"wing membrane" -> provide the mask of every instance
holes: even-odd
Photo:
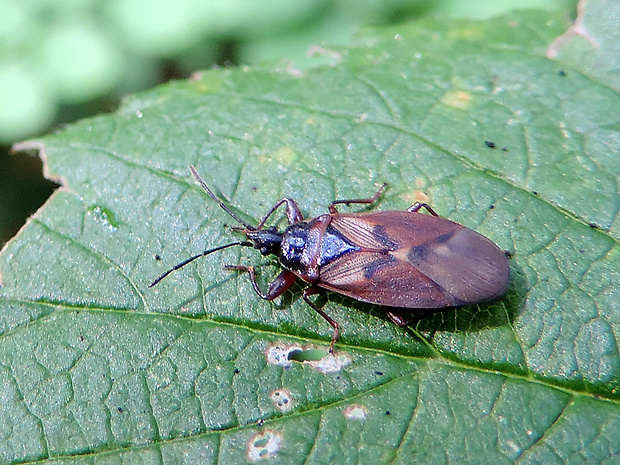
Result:
[[[446,219],[409,212],[390,211],[358,214],[342,214],[334,215],[330,224],[362,250],[348,253],[322,266],[318,285],[352,297],[358,300],[383,305],[410,308],[438,308],[476,303],[495,298],[504,293],[509,281],[509,265],[503,253],[493,242],[472,230]]]
[[[319,286],[347,295],[359,300],[380,305],[411,308],[438,308],[459,304],[437,284],[406,261],[399,260],[392,255],[370,252],[356,252],[344,256],[321,269]]]

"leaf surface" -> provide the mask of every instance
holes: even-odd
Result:
[[[545,48],[568,27],[561,15],[526,12],[486,21],[431,21],[361,32],[356,46],[342,51],[339,65],[300,71],[272,67],[207,71],[193,80],[168,84],[127,99],[119,112],[78,122],[55,134],[17,148],[41,148],[48,174],[64,184],[0,254],[0,375],[4,397],[0,413],[0,462],[52,461],[62,462],[237,463],[270,458],[271,463],[507,463],[598,462],[620,454],[619,358],[618,140],[618,90],[574,64],[548,60]],[[417,200],[427,201],[439,213],[484,234],[511,253],[512,282],[507,295],[498,301],[432,315],[406,331],[391,324],[379,309],[332,293],[324,297],[326,311],[343,326],[336,355],[312,362],[290,361],[287,353],[327,347],[332,328],[302,302],[299,285],[273,304],[259,300],[245,276],[221,269],[225,263],[255,264],[263,285],[278,273],[277,263],[252,250],[229,249],[187,265],[150,290],[147,285],[162,272],[191,255],[238,238],[228,230],[234,222],[196,185],[186,166],[193,164],[209,186],[247,221],[256,222],[280,197],[296,198],[306,218],[322,214],[333,199],[368,197],[384,181],[390,185],[375,209],[404,209]]]

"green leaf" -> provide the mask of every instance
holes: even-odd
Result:
[[[305,70],[260,68],[207,71],[191,81],[168,84],[126,100],[120,112],[83,121],[42,139],[16,148],[41,148],[48,175],[64,184],[0,254],[0,350],[2,394],[0,413],[0,462],[52,461],[67,462],[240,463],[267,458],[272,463],[504,463],[599,462],[619,454],[620,412],[618,193],[618,91],[574,65],[545,58],[546,47],[568,27],[562,14],[526,12],[487,21],[426,21],[404,26],[363,31],[355,48],[342,51],[339,65]],[[389,323],[379,308],[328,293],[325,309],[343,328],[335,356],[320,356],[331,338],[331,327],[300,299],[300,286],[272,304],[257,298],[246,276],[221,269],[225,263],[255,264],[263,285],[278,273],[278,264],[252,250],[231,248],[189,264],[151,289],[147,287],[159,274],[187,257],[239,237],[228,229],[234,223],[196,184],[186,168],[191,163],[219,196],[248,221],[256,221],[283,195],[297,199],[306,218],[324,213],[331,199],[370,196],[382,181],[390,187],[375,209],[404,209],[416,200],[426,200],[439,213],[478,231],[512,253],[512,283],[506,296],[495,302],[435,314],[406,331]],[[290,361],[287,354],[307,350],[309,361]]]

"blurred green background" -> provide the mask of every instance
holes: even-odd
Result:
[[[83,117],[117,109],[121,96],[173,79],[188,78],[194,71],[215,66],[230,66],[269,63],[301,69],[331,60],[328,50],[332,46],[346,46],[360,27],[410,21],[427,16],[485,18],[519,8],[540,8],[565,10],[568,17],[573,17],[577,0],[214,0],[0,0],[0,247],[16,233],[28,216],[41,206],[58,185],[43,179],[41,161],[36,157],[10,155],[10,144],[60,128],[65,124]]]

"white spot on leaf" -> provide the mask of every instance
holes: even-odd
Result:
[[[285,368],[290,368],[293,362],[289,358],[289,354],[294,351],[302,350],[302,346],[298,344],[287,345],[283,344],[269,344],[265,352],[266,358],[267,363],[273,365],[277,365],[281,366]]]
[[[247,457],[250,461],[255,462],[273,457],[278,453],[282,445],[282,437],[281,433],[271,430],[266,430],[255,434],[255,435],[250,438],[247,445]]]
[[[271,392],[269,397],[276,409],[284,413],[289,412],[293,407],[292,396],[290,392],[286,389],[278,389]]]
[[[356,405],[351,405],[347,407],[343,410],[343,415],[349,420],[361,421],[365,421],[367,417],[367,411],[366,406],[354,404]]]
[[[313,368],[325,374],[332,373],[336,373],[341,371],[347,366],[351,363],[351,359],[348,355],[344,354],[329,354],[318,361],[314,361],[304,362],[309,364]]]
[[[303,347],[298,344],[284,345],[286,344],[270,344],[265,351],[267,364],[278,365],[286,369],[291,368],[293,361],[289,355],[293,352],[298,352],[317,351],[316,347],[310,346]],[[318,371],[325,374],[337,373],[341,371],[350,364],[352,360],[350,356],[346,354],[332,354],[325,352],[327,354],[318,360],[304,360],[300,362],[308,365]]]

